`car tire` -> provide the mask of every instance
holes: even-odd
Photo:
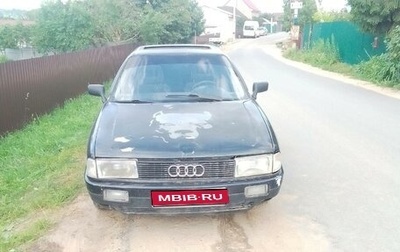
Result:
[[[93,201],[94,206],[98,209],[103,211],[106,210],[110,210],[110,206],[109,205],[101,204],[98,203]]]

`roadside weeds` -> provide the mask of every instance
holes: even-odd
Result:
[[[314,67],[308,64],[293,60],[288,59],[283,56],[282,50],[275,45],[265,45],[261,47],[263,48],[264,52],[278,60],[286,64],[303,70],[318,75],[336,80],[359,87],[361,87],[374,92],[391,97],[396,99],[400,99],[400,90],[393,88],[386,87],[375,84],[371,82],[358,79],[346,75],[325,70],[320,68]]]

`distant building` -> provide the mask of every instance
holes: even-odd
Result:
[[[236,12],[236,19],[240,18],[244,20],[250,20],[254,17],[259,15],[260,12],[251,0],[229,0],[224,4],[218,7],[212,6],[206,4],[200,5],[204,15],[205,25],[205,30],[203,34],[196,39],[195,43],[225,43],[234,39],[235,34],[240,35],[242,27],[236,27],[234,22],[235,18],[233,13]],[[236,10],[234,11],[235,6]],[[236,28],[236,32],[234,29]]]
[[[233,39],[234,33],[234,21],[233,14],[219,8],[203,5],[201,8],[203,12],[205,21],[205,30],[202,38],[205,38],[209,41],[201,41],[204,42],[225,43]]]
[[[261,13],[261,12],[255,5],[251,0],[229,0],[221,7],[228,6],[232,8],[236,6],[236,10],[242,13],[246,18],[250,20],[254,17],[258,17]]]

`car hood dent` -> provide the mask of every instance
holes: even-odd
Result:
[[[209,157],[247,155],[271,152],[275,152],[276,146],[271,137],[270,131],[255,103],[250,100],[245,102],[237,101],[206,103],[179,103],[163,104],[159,103],[147,104],[127,104],[109,103],[105,105],[99,119],[96,130],[95,153],[97,157],[157,158]]]

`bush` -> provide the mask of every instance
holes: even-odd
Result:
[[[309,49],[301,50],[290,49],[285,52],[284,56],[288,57],[288,58],[301,61],[318,67],[327,68],[340,62],[339,54],[337,49],[332,38],[332,42],[328,40],[324,41],[325,40],[320,39],[312,45]]]
[[[389,34],[387,38],[387,53],[377,56],[372,57],[369,61],[363,62],[356,67],[356,69],[359,73],[367,78],[379,83],[392,87],[400,87],[400,26],[396,26]]]
[[[378,82],[387,81],[389,80],[388,77],[387,73],[390,67],[390,64],[388,64],[388,58],[387,54],[383,54],[378,56],[374,56],[367,61],[365,61],[361,63],[356,66],[356,71],[362,75],[363,76],[370,80]]]
[[[308,49],[302,50],[290,49],[284,52],[284,56],[290,59],[303,62],[326,70],[336,72],[374,82],[380,85],[398,88],[400,89],[400,26],[396,26],[389,34],[387,38],[387,53],[379,56],[373,56],[369,60],[354,66],[351,66],[341,62],[337,48],[335,47],[334,40],[328,41],[319,40]]]
[[[400,81],[400,65],[397,61],[397,64],[391,60],[388,53],[378,56],[374,56],[368,61],[363,62],[356,66],[356,71],[364,77],[375,82],[382,84],[385,86],[395,87],[396,85],[398,88]]]
[[[387,47],[389,55],[389,57],[393,60],[395,60],[400,61],[400,25],[398,25],[392,29],[389,34],[387,38]]]

